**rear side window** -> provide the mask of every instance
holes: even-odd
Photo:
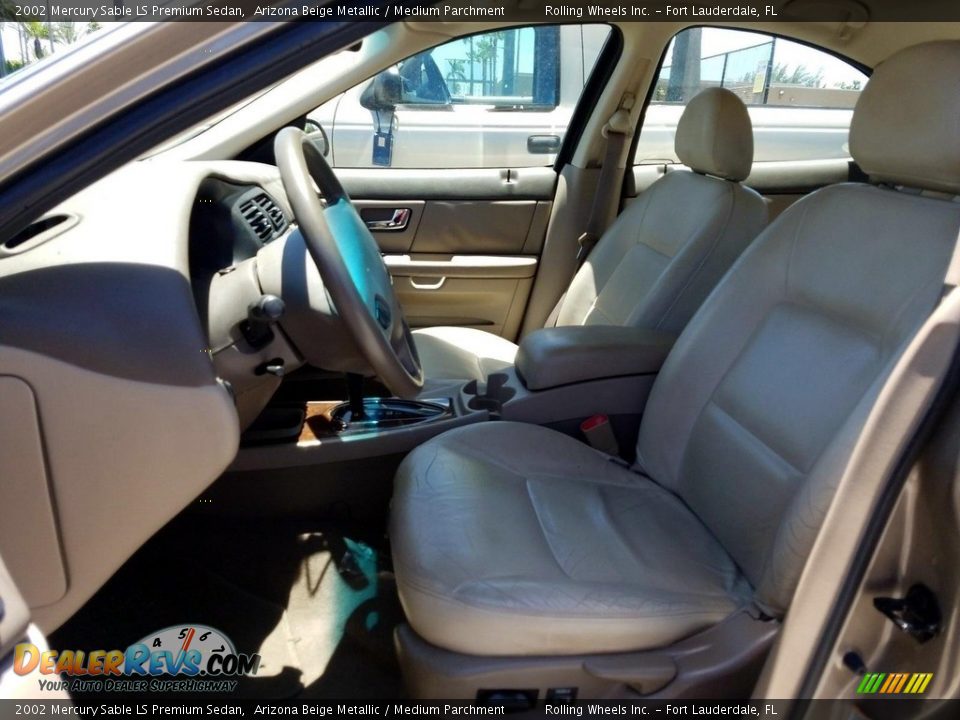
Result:
[[[668,48],[641,131],[634,159],[635,164],[679,163],[673,148],[677,122],[688,100],[707,87],[724,87],[737,94],[748,107],[754,130],[755,162],[849,159],[848,133],[854,105],[868,79],[858,68],[824,51],[774,36],[722,28],[698,28],[686,29],[675,37]]]
[[[586,82],[609,35],[611,27],[601,24],[579,25],[541,25],[503,29],[462,37],[412,56],[318,108],[308,116],[312,126],[329,139],[329,159],[334,167],[357,168],[504,168],[552,165]]]

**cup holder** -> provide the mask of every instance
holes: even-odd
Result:
[[[343,430],[382,430],[427,422],[449,416],[452,412],[448,400],[437,400],[423,401],[394,398],[364,398],[363,403],[363,416],[354,418],[349,403],[340,404],[331,413],[334,424]]]
[[[463,393],[470,397],[466,404],[469,409],[480,411],[487,410],[492,416],[498,416],[504,404],[514,397],[516,393],[516,389],[508,384],[509,376],[503,373],[494,373],[488,376],[486,384],[473,380],[464,386]]]

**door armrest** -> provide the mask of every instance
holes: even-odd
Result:
[[[520,344],[515,363],[517,373],[527,389],[534,391],[596,379],[657,373],[670,351],[676,338],[672,334],[642,328],[593,325],[545,328],[537,330],[526,336]]]

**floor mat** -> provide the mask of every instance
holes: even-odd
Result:
[[[224,632],[240,653],[260,653],[262,662],[256,675],[244,678],[233,697],[270,698],[395,698],[401,695],[400,675],[393,646],[393,629],[402,617],[386,550],[378,540],[335,528],[307,528],[291,522],[234,521],[184,517],[169,525],[132,557],[85,606],[50,638],[51,648],[122,649],[159,630],[176,625],[203,624]]]

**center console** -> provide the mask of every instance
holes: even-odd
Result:
[[[234,469],[246,470],[315,465],[406,453],[429,438],[456,427],[491,420],[509,420],[544,425],[576,435],[581,421],[599,413],[618,421],[624,437],[634,436],[657,372],[673,345],[673,336],[655,331],[607,326],[546,328],[529,334],[520,345],[515,366],[489,376],[484,382],[429,381],[421,397],[413,400],[385,397],[363,397],[355,384],[348,400],[310,400],[295,407],[270,408],[247,431]]]
[[[335,387],[314,381],[284,383],[294,391],[283,394],[246,430],[236,460],[214,489],[213,501],[242,512],[309,513],[324,517],[383,520],[392,492],[392,479],[398,465],[409,451],[441,433],[475,423],[493,421],[514,421],[543,425],[582,439],[581,422],[598,414],[608,418],[611,451],[629,462],[644,408],[660,367],[674,341],[670,335],[624,327],[547,328],[530,333],[521,343],[514,367],[490,375],[483,381],[428,381],[419,399],[408,400],[390,397],[364,397],[355,375],[344,390],[342,376]]]

